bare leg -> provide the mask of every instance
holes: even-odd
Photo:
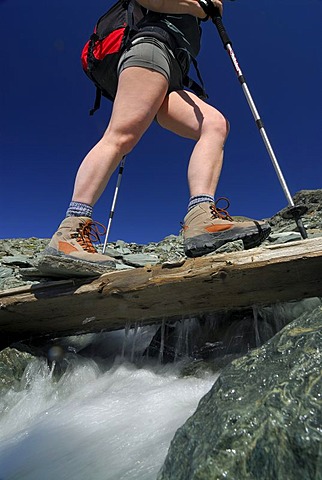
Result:
[[[223,147],[229,131],[228,123],[222,114],[213,107],[199,99],[197,96],[190,92],[184,91],[174,92],[166,97],[158,113],[158,122],[165,128],[183,137],[193,139],[197,142],[191,155],[188,170],[188,182],[191,195],[206,194],[214,195],[221,172],[223,160]]]
[[[104,190],[110,177],[124,155],[130,152],[150,125],[165,98],[168,87],[168,83],[165,77],[160,73],[140,67],[129,67],[122,72],[119,79],[118,89],[109,125],[102,138],[91,150],[84,159],[77,173],[72,201],[82,202],[93,206]]]
[[[171,93],[164,101],[157,116],[161,125],[179,135],[193,139],[197,142],[191,156],[188,171],[188,178],[191,195],[209,194],[214,195],[219,178],[223,160],[223,148],[228,132],[228,123],[220,112],[199,99],[191,93],[182,91]],[[245,248],[250,248],[257,246],[267,238],[270,232],[270,226],[264,222],[250,221],[234,221],[227,212],[226,217],[217,211],[215,205],[209,202],[201,202],[189,211],[184,219],[183,235],[184,239],[184,251],[188,257],[197,257],[214,251],[226,243],[236,240],[242,240]]]

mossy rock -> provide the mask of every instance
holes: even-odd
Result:
[[[295,480],[322,479],[322,368],[322,308],[318,307],[311,313],[306,313],[291,323],[263,346],[236,360],[224,370],[211,390],[201,401],[195,413],[177,432],[171,444],[167,458],[157,480],[219,480],[223,479],[236,480],[257,479],[274,480]]]

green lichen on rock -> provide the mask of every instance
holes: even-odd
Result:
[[[211,390],[201,401],[195,413],[176,433],[158,480],[237,480],[256,479],[275,480],[322,479],[322,308],[318,307],[311,313],[306,313],[288,325],[265,345],[234,361],[223,372]]]

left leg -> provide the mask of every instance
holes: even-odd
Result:
[[[183,91],[175,91],[166,97],[157,115],[157,120],[161,126],[181,136],[195,140],[196,144],[190,158],[188,170],[188,180],[190,195],[208,194],[213,196],[217,186],[222,167],[223,159],[223,147],[228,134],[229,128],[228,123],[223,115],[213,107],[203,101],[191,92]]]
[[[217,209],[216,205],[211,199],[215,192],[221,171],[223,159],[223,147],[229,130],[228,123],[220,112],[204,102],[191,93],[185,91],[173,92],[164,100],[157,117],[160,125],[184,137],[196,140],[196,144],[191,156],[188,169],[188,180],[190,193],[198,203],[189,210],[184,220],[184,248],[187,256],[196,257],[214,251],[224,244],[236,240],[242,240],[246,249],[259,245],[270,234],[270,228],[267,223],[254,221],[237,222],[224,210]]]

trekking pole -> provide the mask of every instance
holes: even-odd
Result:
[[[122,177],[125,163],[125,160],[126,156],[123,156],[123,157],[120,164],[116,186],[113,199],[107,227],[104,243],[102,252],[105,253],[106,248],[109,234],[113,217],[114,215],[115,207],[119,189]]]
[[[254,118],[274,167],[284,193],[288,202],[289,206],[283,215],[284,218],[293,218],[303,239],[307,239],[307,233],[302,221],[301,216],[307,212],[308,208],[304,205],[295,205],[290,193],[276,157],[265,130],[263,122],[259,115],[257,109],[247,85],[244,76],[232,47],[232,43],[227,33],[223,24],[219,9],[209,0],[199,0],[200,5],[216,26],[224,47],[228,53],[233,65],[239,81],[241,85]]]

